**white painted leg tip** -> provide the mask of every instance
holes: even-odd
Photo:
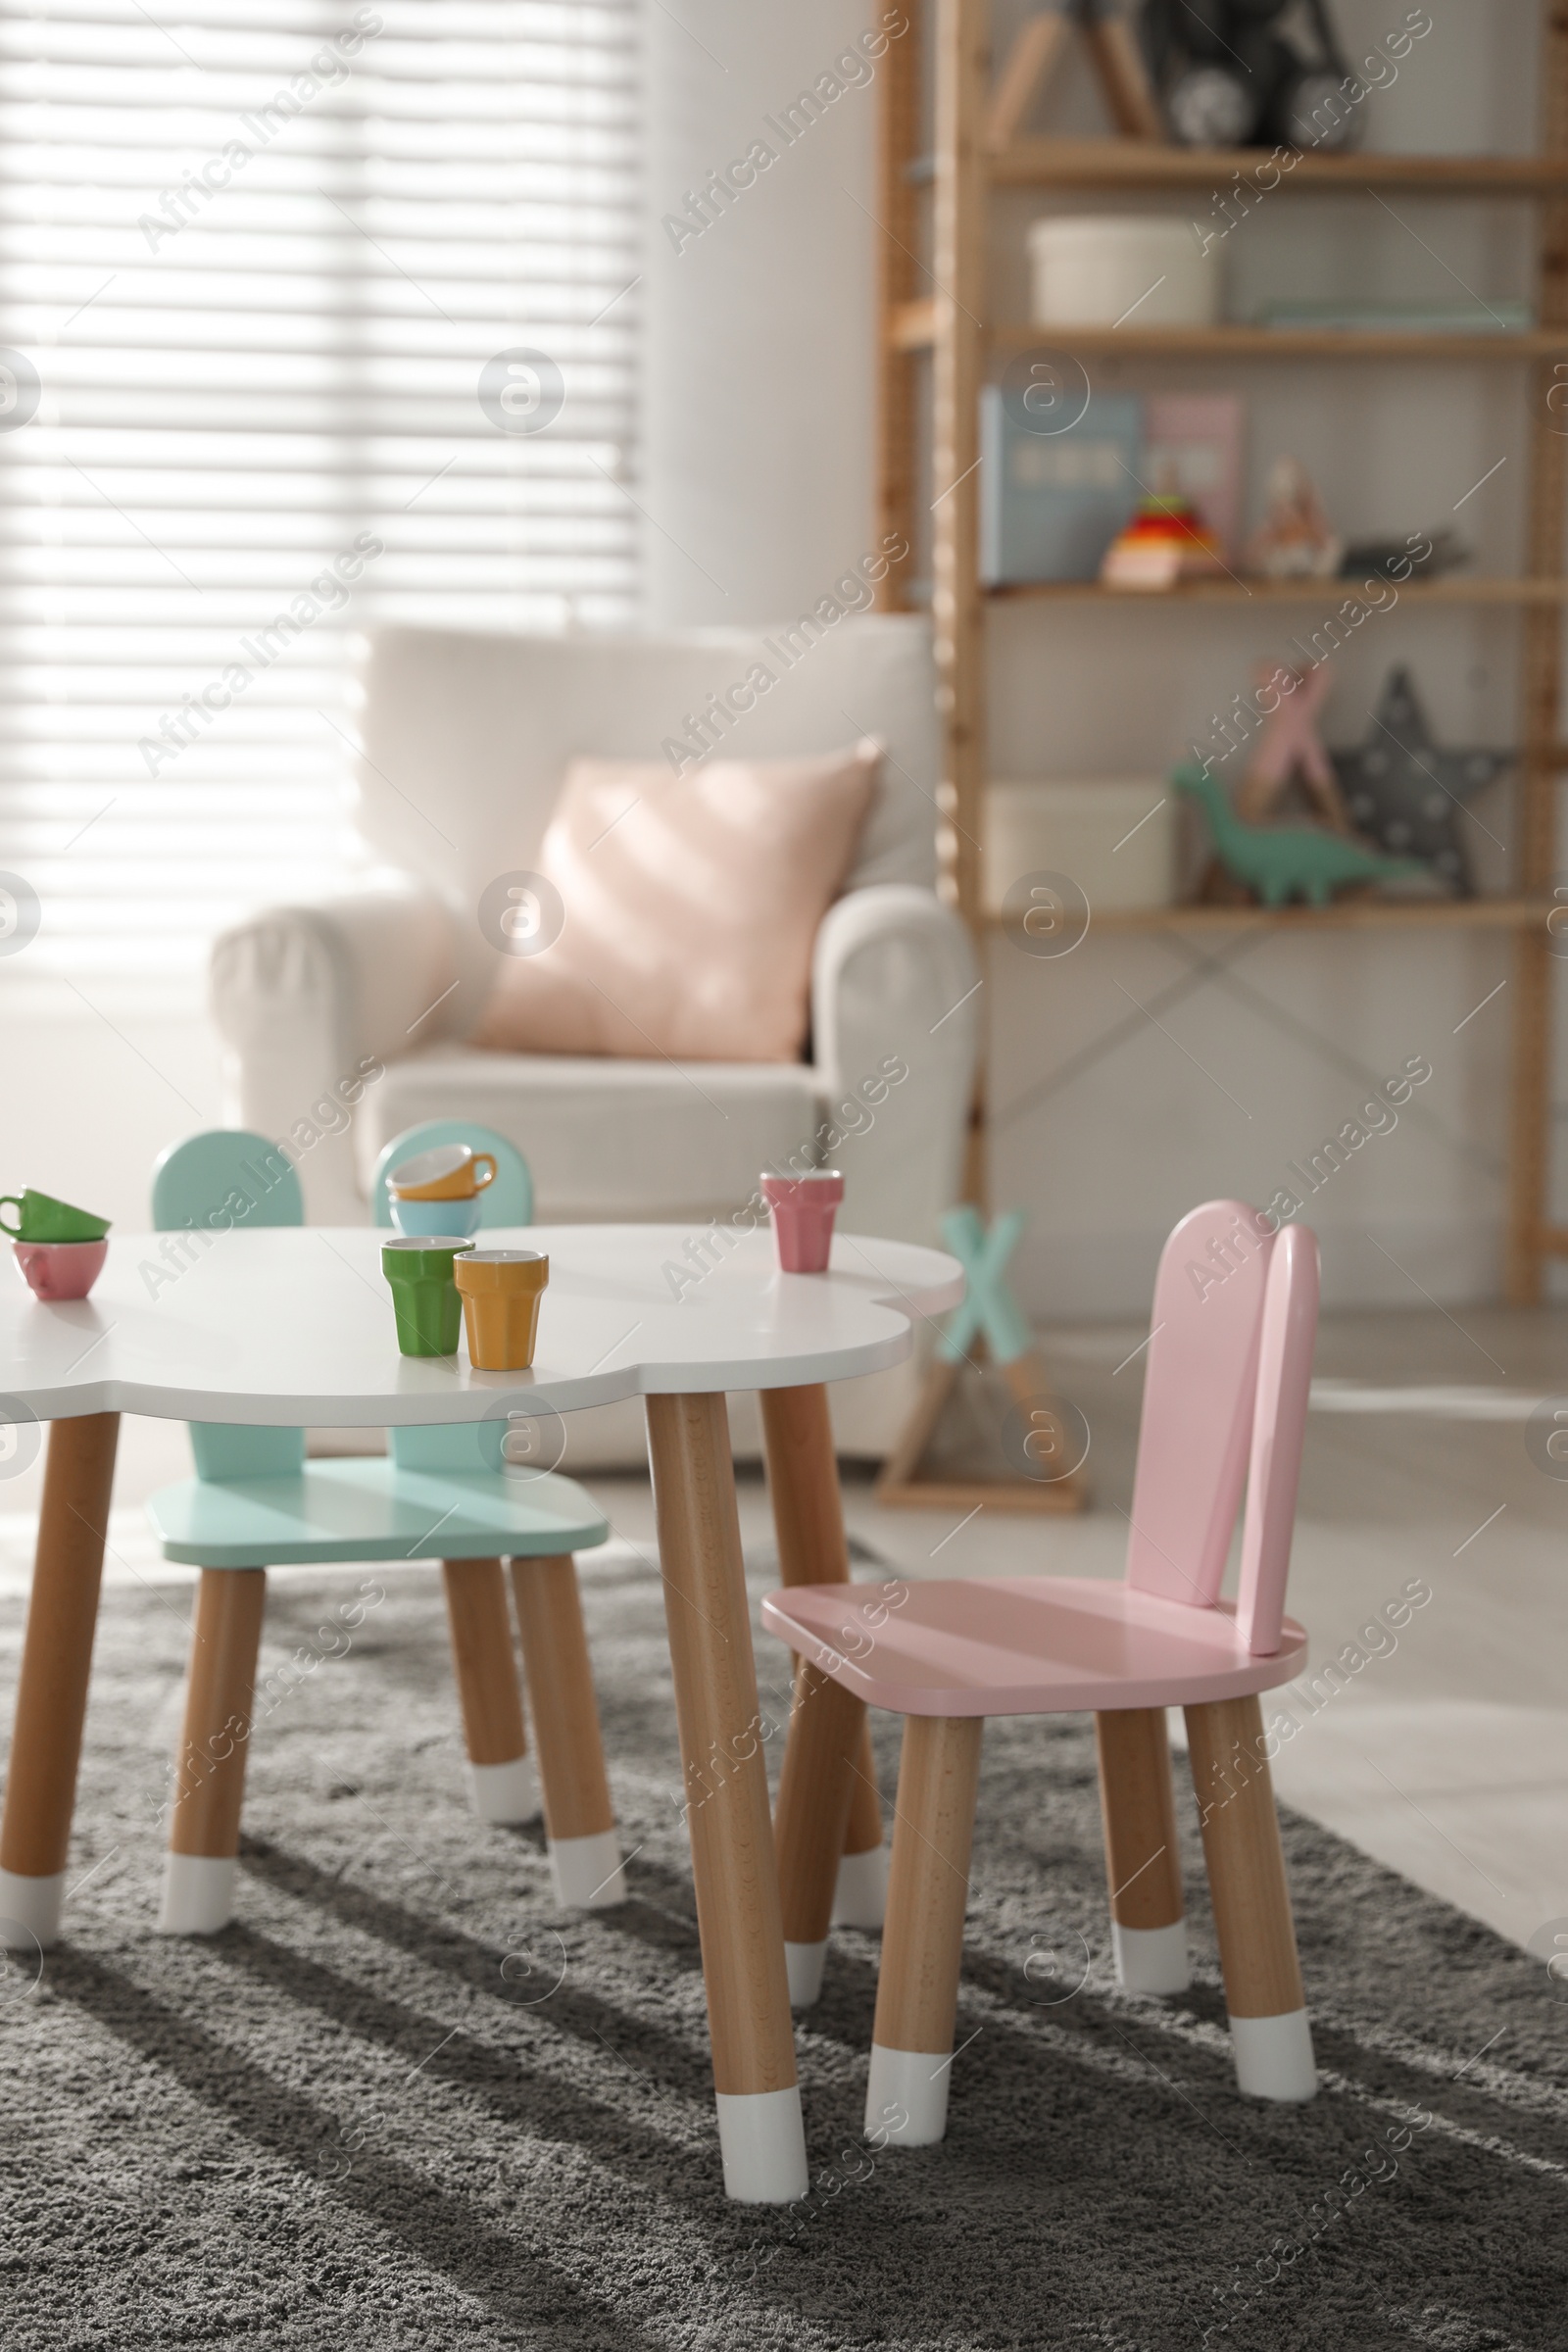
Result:
[[[885,1843],[857,1854],[842,1854],[839,1864],[830,1925],[875,1931],[884,1923],[888,1870],[888,1851]]]
[[[572,1838],[547,1841],[556,1899],[563,1907],[595,1910],[617,1906],[629,1898],[615,1830]]]
[[[1184,1919],[1163,1927],[1147,1930],[1128,1929],[1113,1921],[1111,1933],[1118,1981],[1123,1989],[1135,1993],[1165,1996],[1184,1993],[1190,1986],[1190,1967]]]
[[[66,1875],[30,1876],[0,1870],[0,1949],[23,1951],[50,1948],[58,1939]]]
[[[787,2204],[808,2193],[808,2176],[799,2085],[757,2094],[715,2094],[725,2195],[738,2202]]]
[[[1230,2026],[1239,2090],[1245,2095],[1283,2102],[1303,2102],[1315,2096],[1317,2081],[1308,2015],[1304,2010],[1263,2018],[1231,2017]]]
[[[905,2051],[872,2043],[865,2114],[865,2133],[873,2142],[891,2147],[935,2144],[945,2137],[953,2059],[940,2053]]]
[[[816,1943],[785,1942],[785,1949],[791,2008],[812,2007],[820,1995],[828,1940],[824,1939]]]
[[[236,1862],[234,1857],[200,1857],[172,1852],[165,1856],[165,1877],[157,1929],[163,1935],[215,1935],[231,1920]]]
[[[493,1826],[519,1826],[538,1820],[542,1808],[532,1757],[525,1755],[498,1765],[477,1765],[470,1762],[467,1767],[472,1805],[478,1820]]]

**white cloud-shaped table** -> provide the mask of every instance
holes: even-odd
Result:
[[[20,1286],[0,1288],[0,1425],[16,1432],[0,1459],[21,1466],[50,1422],[50,1455],[0,1846],[0,1875],[15,1880],[65,1871],[120,1414],[264,1425],[368,1426],[532,1421],[633,1396],[645,1396],[682,1750],[688,1773],[712,1782],[689,1813],[726,2185],[735,2197],[778,2202],[805,2192],[807,2172],[766,1785],[724,1400],[725,1391],[761,1391],[786,1580],[848,1573],[822,1384],[887,1368],[909,1354],[913,1324],[958,1303],[963,1280],[955,1260],[935,1250],[841,1234],[826,1277],[779,1275],[768,1231],[600,1226],[485,1233],[485,1244],[544,1250],[552,1261],[535,1363],[526,1373],[477,1373],[466,1360],[400,1356],[376,1231],[315,1229],[116,1237],[91,1300],[43,1306]]]

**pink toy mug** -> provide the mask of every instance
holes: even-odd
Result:
[[[789,1179],[763,1173],[759,1186],[769,1205],[781,1271],[794,1273],[821,1273],[828,1269],[836,1210],[845,1193],[842,1173],[827,1169]]]
[[[108,1239],[87,1242],[58,1243],[15,1241],[12,1251],[20,1271],[36,1298],[51,1302],[83,1299],[88,1296],[107,1258]]]

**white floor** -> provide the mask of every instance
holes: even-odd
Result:
[[[1561,1383],[1568,1411],[1568,1314],[1466,1310],[1462,1326],[1442,1312],[1328,1317],[1321,1331],[1290,1602],[1312,1636],[1313,1685],[1287,1702],[1298,1731],[1283,1743],[1274,1771],[1281,1795],[1398,1871],[1524,1944],[1547,1922],[1568,1920],[1568,1487],[1540,1470],[1525,1447],[1530,1412]],[[869,1477],[848,1475],[845,1505],[852,1534],[905,1574],[1120,1573],[1137,1424],[1139,1360],[1117,1371],[1142,1330],[1102,1328],[1051,1334],[1045,1342],[1061,1389],[1084,1408],[1093,1429],[1091,1509],[1071,1521],[982,1511],[883,1511],[872,1501]],[[110,1581],[184,1585],[192,1574],[162,1565],[140,1520],[139,1499],[160,1482],[189,1472],[183,1431],[171,1424],[125,1422],[107,1573]],[[26,1591],[38,1465],[0,1482],[0,1592]],[[651,1547],[653,1505],[645,1478],[591,1479],[620,1540]],[[743,1531],[762,1542],[770,1525],[760,1477],[747,1471],[739,1483]],[[1412,1583],[1432,1595],[1392,1632],[1383,1611]],[[0,1683],[0,1722],[11,1717],[16,1651],[9,1643]],[[1343,1668],[1332,1689],[1321,1668],[1338,1655]]]

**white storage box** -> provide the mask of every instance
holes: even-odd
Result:
[[[1048,218],[1035,221],[1028,232],[1034,323],[1044,326],[1200,326],[1214,323],[1221,315],[1222,276],[1217,255],[1204,256],[1188,220],[1151,216]]]
[[[1070,877],[1095,910],[1114,911],[1166,906],[1175,897],[1177,835],[1175,797],[1162,777],[991,783],[987,788],[984,844],[985,898],[988,910],[999,911],[1011,885],[1027,872],[1055,872]]]

